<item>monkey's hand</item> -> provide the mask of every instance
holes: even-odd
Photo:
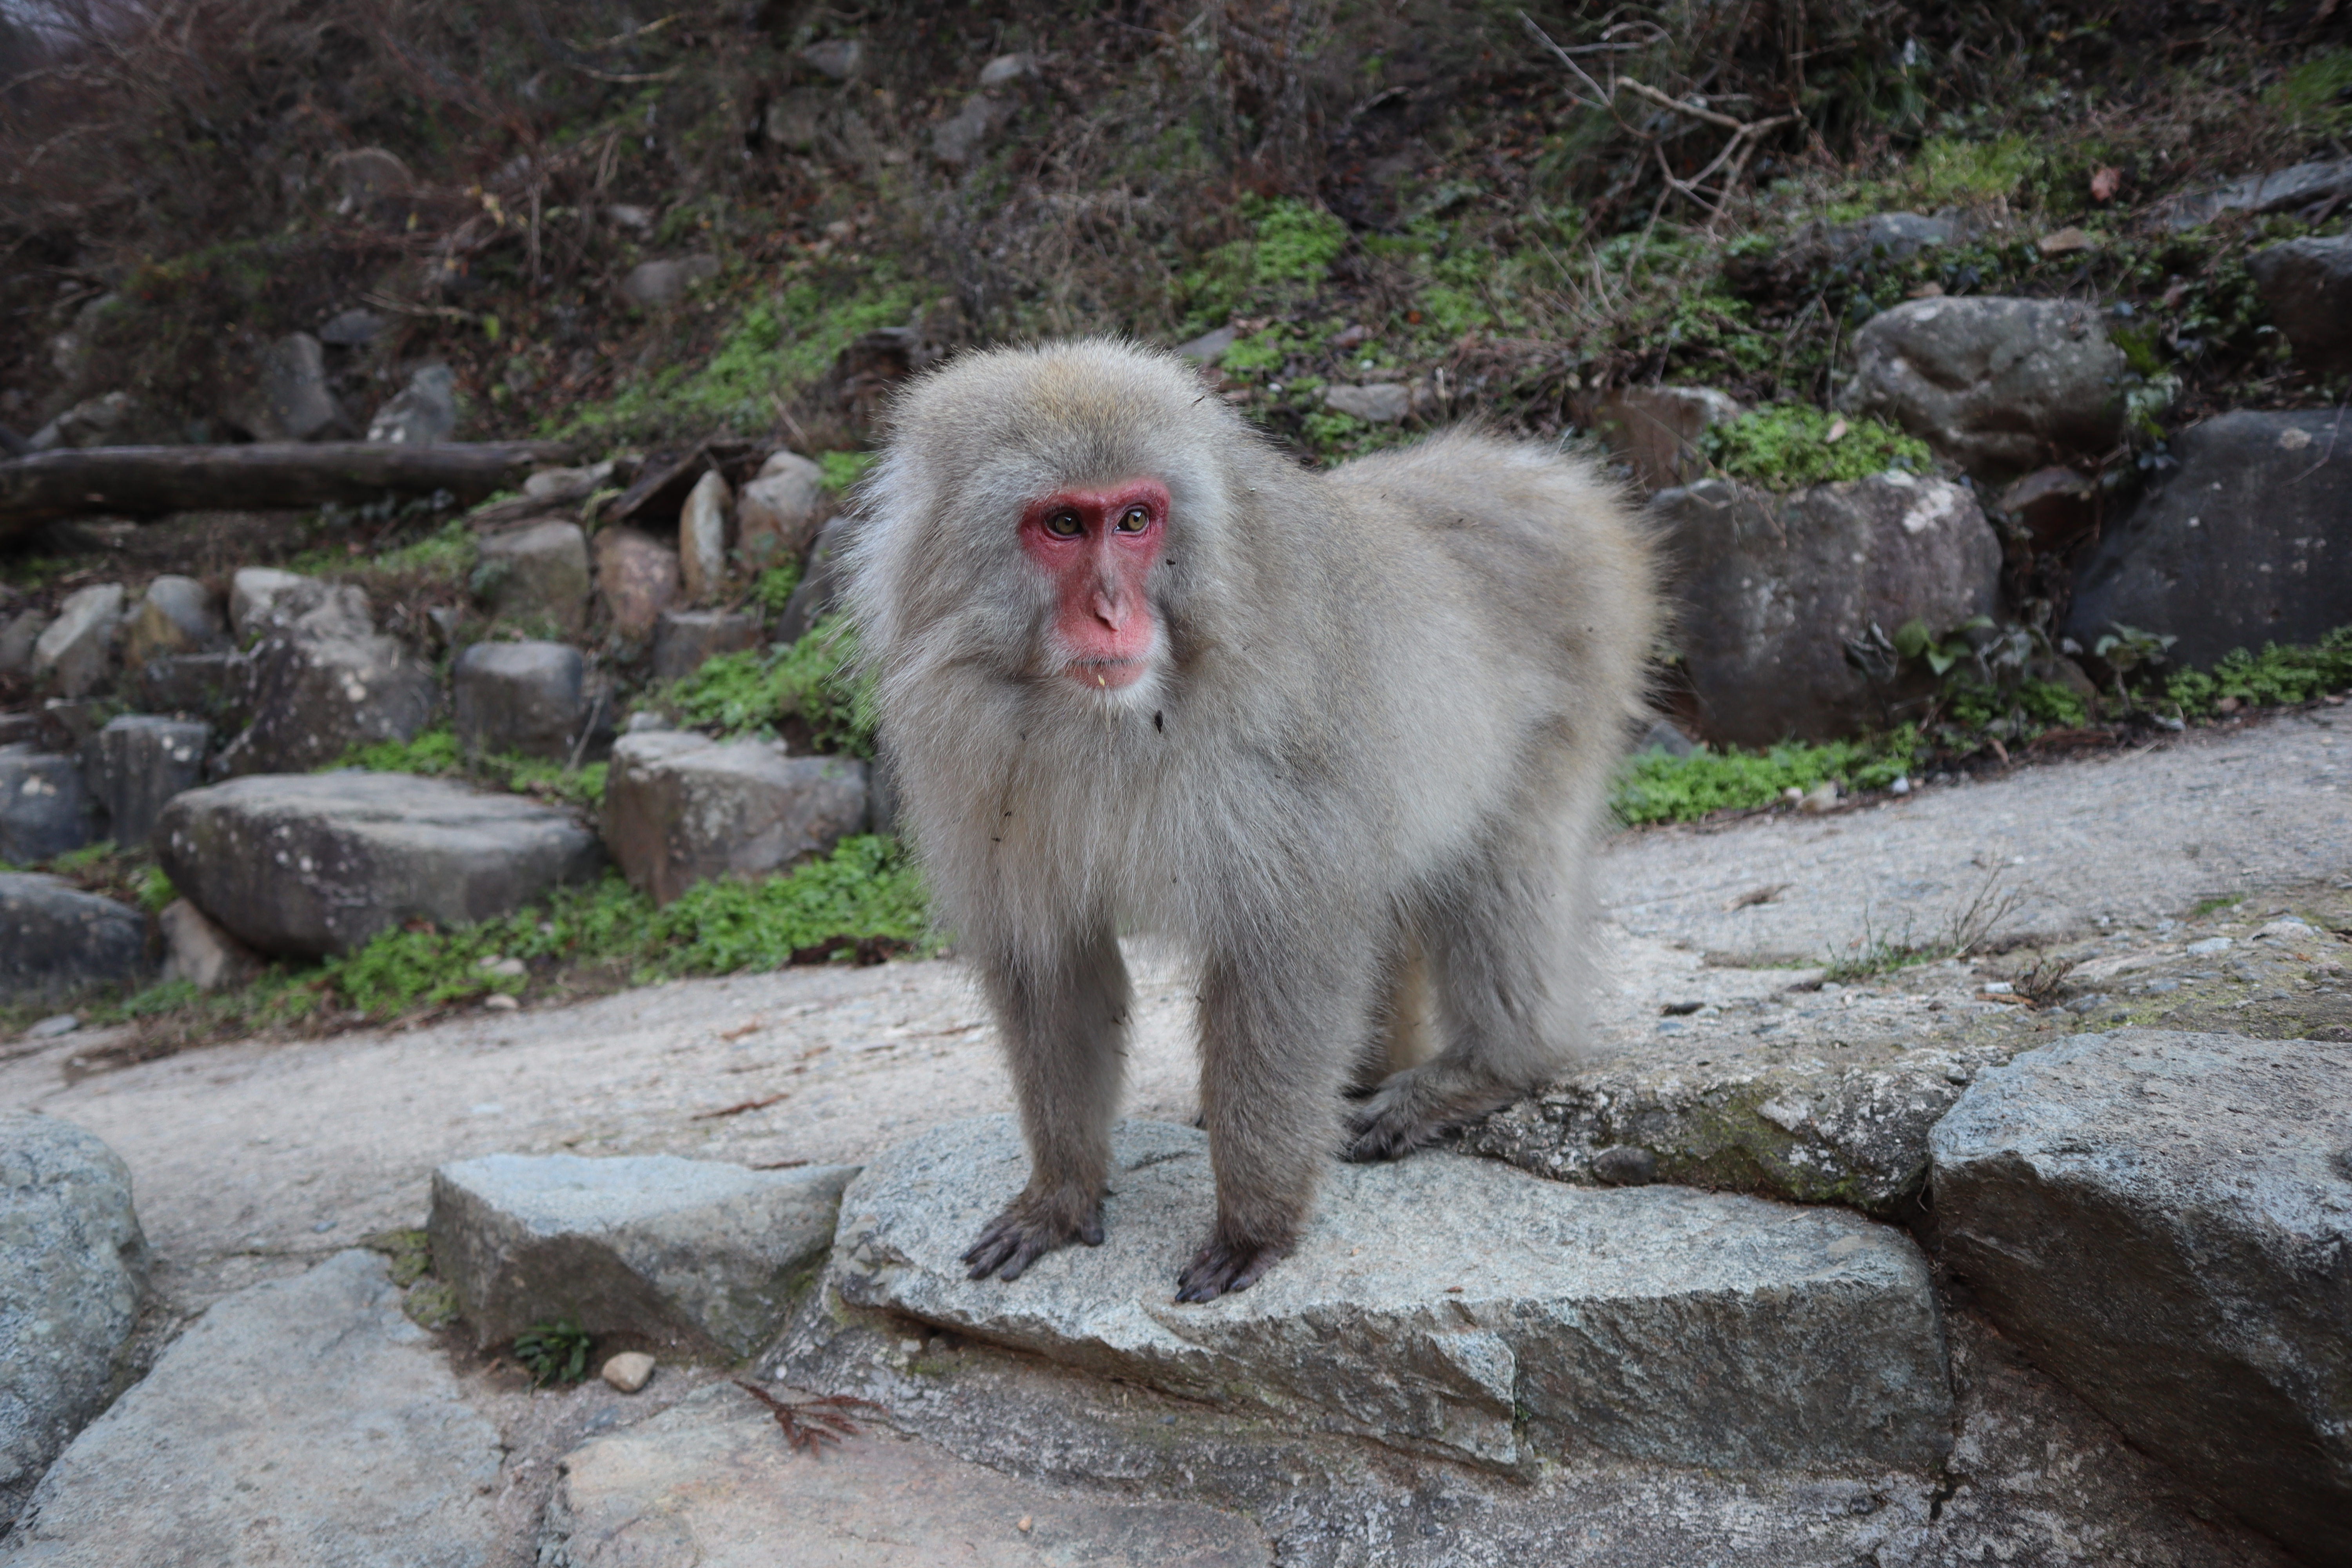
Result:
[[[1076,1241],[1089,1247],[1101,1246],[1104,1237],[1100,1196],[1084,1201],[1081,1210],[1062,1194],[1024,1194],[991,1222],[961,1259],[969,1268],[969,1279],[978,1280],[993,1275],[1006,1281],[1017,1279],[1036,1258]]]
[[[1400,1158],[1452,1129],[1511,1101],[1517,1092],[1509,1086],[1480,1075],[1430,1063],[1394,1074],[1349,1115],[1343,1158],[1353,1163],[1372,1163]]]
[[[1177,1302],[1207,1302],[1221,1295],[1244,1289],[1260,1279],[1272,1266],[1288,1255],[1292,1247],[1289,1242],[1257,1242],[1232,1239],[1219,1235],[1202,1247],[1188,1268],[1180,1275]]]

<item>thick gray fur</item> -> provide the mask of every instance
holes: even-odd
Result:
[[[1579,1049],[1588,986],[1588,867],[1613,767],[1638,719],[1656,614],[1649,542],[1612,486],[1548,448],[1457,430],[1317,474],[1278,454],[1177,359],[1109,341],[963,356],[921,380],[898,404],[889,447],[864,490],[849,597],[877,683],[880,728],[941,922],[985,979],[1014,1075],[1034,1167],[1030,1186],[972,1249],[973,1269],[1013,1278],[1044,1250],[1099,1237],[1109,1130],[1121,1084],[1130,994],[1117,937],[1154,932],[1197,957],[1202,1104],[1219,1194],[1216,1231],[1181,1282],[1180,1299],[1202,1300],[1252,1282],[1295,1241],[1328,1157],[1390,1158],[1557,1077]],[[1157,478],[1171,493],[1166,551],[1148,589],[1162,633],[1153,670],[1124,690],[1088,690],[1061,672],[1051,636],[1054,591],[1016,535],[1025,506],[1065,487]],[[1425,1016],[1435,1054],[1380,1079],[1400,1045],[1412,1055]]]

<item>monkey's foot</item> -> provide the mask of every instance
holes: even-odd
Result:
[[[1006,1281],[1017,1279],[1036,1258],[1076,1241],[1093,1247],[1105,1240],[1099,1197],[1086,1205],[1081,1214],[1071,1215],[1072,1204],[1061,1198],[1024,1194],[992,1220],[961,1259],[969,1268],[969,1279],[978,1280],[993,1275]]]
[[[1230,1240],[1219,1236],[1204,1246],[1180,1276],[1177,1302],[1207,1302],[1221,1295],[1246,1289],[1289,1253],[1292,1245],[1288,1241],[1263,1243]]]
[[[1435,1063],[1393,1074],[1378,1090],[1348,1115],[1349,1141],[1341,1155],[1354,1163],[1398,1159],[1451,1129],[1512,1101],[1516,1091],[1490,1081],[1462,1083],[1458,1073],[1446,1075],[1457,1080],[1448,1083],[1431,1071]]]

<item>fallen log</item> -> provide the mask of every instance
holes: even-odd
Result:
[[[532,468],[564,461],[569,448],[556,442],[446,443],[424,445],[346,442],[199,447],[126,447],[51,450],[0,463],[0,539],[37,522],[91,513],[139,516],[200,509],[277,509],[372,502],[390,494],[415,496],[446,489],[462,504],[519,484]]]

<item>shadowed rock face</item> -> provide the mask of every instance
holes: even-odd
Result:
[[[2248,257],[2247,268],[2261,291],[2273,321],[2287,336],[2297,362],[2316,371],[2342,369],[2352,363],[2352,235],[2300,237],[2266,247]]]
[[[1949,1397],[1940,1326],[1925,1260],[1906,1237],[1849,1214],[1665,1187],[1600,1192],[1545,1182],[1483,1161],[1430,1152],[1391,1165],[1335,1168],[1297,1251],[1249,1289],[1200,1307],[1171,1304],[1176,1273],[1209,1230],[1213,1197],[1205,1136],[1188,1127],[1133,1121],[1116,1130],[1105,1246],[1049,1254],[1016,1282],[968,1281],[959,1254],[1025,1180],[1028,1162],[1010,1117],[954,1122],[889,1152],[845,1194],[834,1283],[845,1300],[907,1314],[1077,1366],[1224,1406],[1254,1406],[1308,1428],[1349,1432],[1496,1468],[1517,1468],[1580,1440],[1636,1458],[1715,1466],[1928,1463],[1949,1445]]]
[[[2160,489],[2147,496],[2119,527],[2110,528],[2080,568],[2067,632],[2087,648],[2116,624],[2179,638],[2168,651],[2175,667],[2206,668],[2236,647],[2258,651],[2265,642],[2309,642],[2352,620],[2352,423],[2338,410],[2233,412],[2203,422],[2175,436],[2171,447],[2179,463]]]
[[[1932,1132],[1935,1196],[1946,1261],[2005,1332],[2125,1432],[2252,1523],[2315,1563],[2352,1561],[2352,1437],[2346,1400],[2352,1388],[2352,1045],[2132,1030],[2068,1038],[1986,1074]]]
[[[163,810],[154,837],[159,858],[176,886],[234,935],[265,953],[320,954],[348,950],[414,917],[453,927],[510,912],[558,884],[588,880],[599,873],[604,857],[593,835],[565,813],[514,795],[477,791],[450,781],[402,774],[349,773],[254,776],[180,795]]]
[[[603,814],[604,839],[632,884],[667,904],[697,882],[725,875],[760,875],[829,852],[843,837],[864,830],[868,817],[867,766],[860,761],[835,757],[787,757],[779,744],[747,740],[718,742],[693,731],[657,731],[625,736],[614,748]]]
[[[56,879],[43,875],[0,873],[0,1002],[65,995],[100,984],[135,983],[147,973],[146,921],[138,911],[109,899],[74,889]]]
[[[1947,481],[1891,472],[1778,497],[1717,479],[1660,492],[1652,507],[1664,534],[1675,606],[1674,637],[1700,704],[1702,730],[1716,742],[1764,746],[1789,737],[1828,740],[1884,719],[1888,696],[1849,655],[1848,647],[1921,618],[1938,636],[1997,606],[2001,549],[1970,491]]]

